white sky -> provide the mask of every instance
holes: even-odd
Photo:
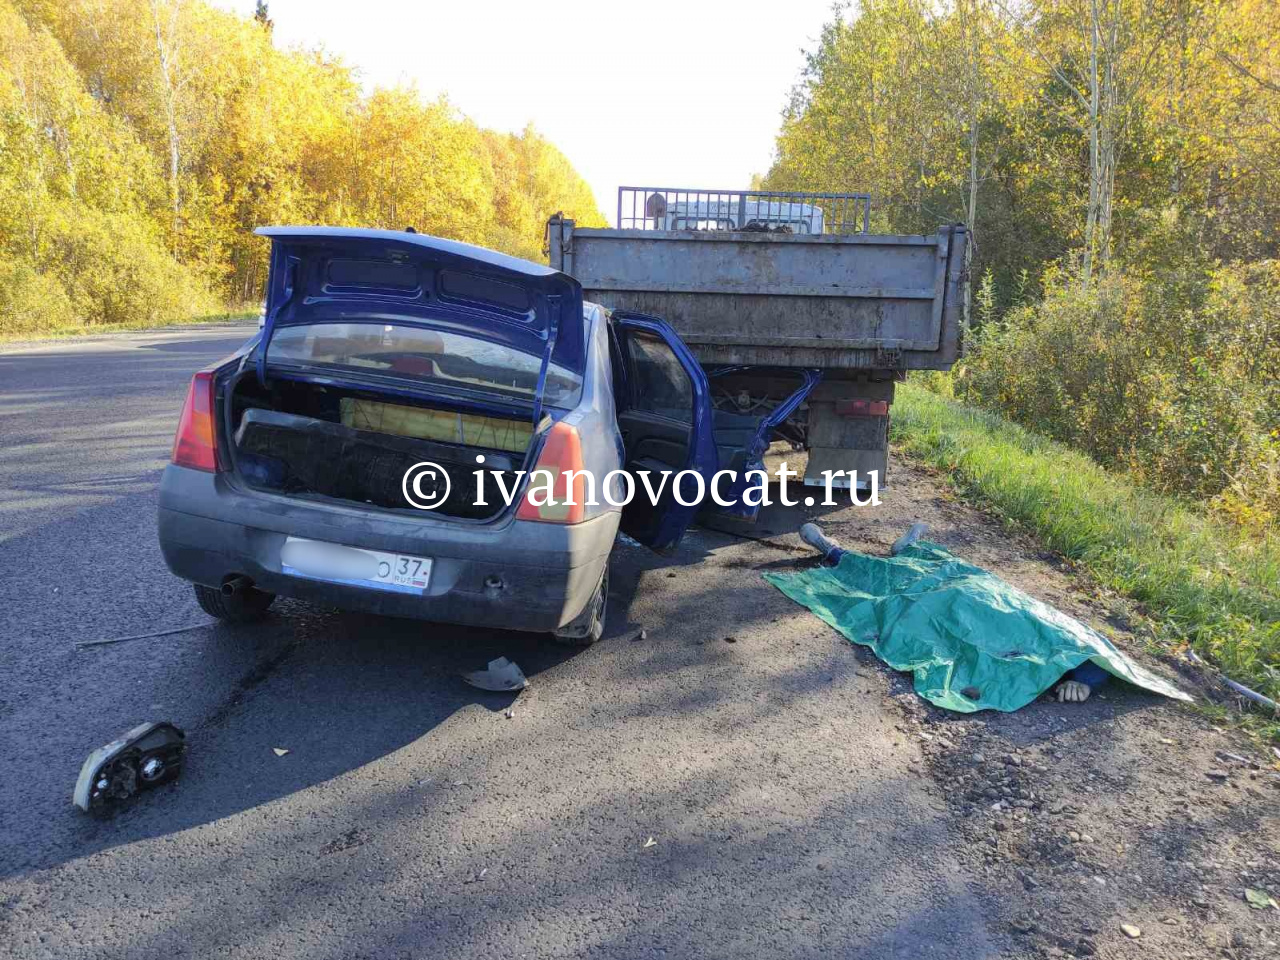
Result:
[[[812,49],[831,14],[832,0],[791,0],[783,4],[746,0],[645,0],[629,4],[608,0],[561,0],[551,3],[488,0],[268,0],[277,46],[321,46],[357,69],[366,86],[414,82],[426,100],[445,92],[456,107],[485,127],[518,131],[529,121],[562,150],[593,189],[604,214],[613,221],[618,185],[741,189],[770,166],[782,109],[803,65],[802,49]],[[251,16],[255,0],[213,0],[221,6]]]

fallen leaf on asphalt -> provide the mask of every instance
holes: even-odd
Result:
[[[1276,901],[1266,892],[1250,888],[1245,890],[1245,899],[1253,909],[1264,909],[1277,906]]]
[[[646,849],[657,845],[657,842],[651,835],[645,842],[643,846]]]
[[[290,753],[289,749],[278,747],[272,747],[273,751],[277,757],[282,757]]]

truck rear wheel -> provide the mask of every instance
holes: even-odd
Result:
[[[229,595],[219,588],[213,588],[198,584],[193,584],[196,600],[202,610],[211,616],[229,623],[249,623],[262,619],[275,598],[275,594],[265,592],[252,587],[245,587],[235,591]]]
[[[607,609],[609,577],[607,566],[591,600],[580,614],[569,623],[553,632],[552,636],[557,643],[568,646],[588,646],[599,640],[603,634]]]

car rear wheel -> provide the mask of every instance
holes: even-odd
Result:
[[[580,614],[568,624],[553,632],[552,636],[557,643],[569,646],[588,646],[599,640],[603,634],[607,609],[609,578],[607,566],[591,600]]]
[[[265,592],[250,586],[243,587],[228,593],[221,589],[208,587],[200,584],[193,584],[196,599],[201,609],[213,617],[232,623],[249,623],[262,619],[275,598],[275,594]]]

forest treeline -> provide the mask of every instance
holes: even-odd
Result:
[[[418,229],[540,260],[545,219],[559,209],[592,226],[604,223],[590,190],[561,153],[530,127],[517,136],[480,128],[444,100],[426,102],[412,88],[362,90],[350,68],[321,52],[278,50],[272,43],[272,23],[264,3],[255,18],[240,17],[196,0],[0,0],[0,334],[31,333],[73,325],[159,322],[210,313],[257,301],[264,281],[265,242],[251,234],[253,226],[276,223],[317,223]]]
[[[1149,486],[1195,498],[1249,526],[1268,527],[1280,520],[1280,15],[1280,0],[863,0],[828,23],[784,114],[775,163],[764,182],[776,189],[868,190],[874,197],[873,229],[931,233],[940,222],[965,221],[974,229],[972,331],[966,360],[951,376],[932,378],[933,387],[995,410],[1086,451],[1104,465],[1127,469]]]

